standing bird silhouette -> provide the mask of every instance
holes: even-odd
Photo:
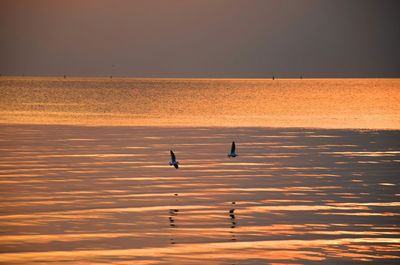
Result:
[[[233,140],[230,153],[228,155],[229,159],[231,157],[235,157],[237,156],[236,151],[235,143]]]
[[[171,158],[171,162],[170,160],[169,165],[174,166],[177,170],[179,167],[179,163],[176,159],[174,152],[171,150],[170,149]]]

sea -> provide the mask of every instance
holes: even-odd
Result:
[[[375,264],[396,265],[400,263],[400,115],[400,79],[173,79],[0,77],[0,264],[161,264],[267,264],[272,265],[357,264]],[[179,163],[179,169],[170,166],[170,149],[174,152]],[[233,140],[236,144],[237,157],[228,157]]]

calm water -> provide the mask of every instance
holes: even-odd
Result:
[[[0,130],[1,135],[0,164],[0,263],[5,264],[80,264],[84,263],[111,264],[314,264],[400,264],[400,204],[399,200],[400,144],[400,131],[315,130],[307,129],[225,128],[202,128],[121,127],[40,125],[1,125]],[[176,170],[168,165],[170,148],[176,152],[181,168]],[[226,157],[232,140],[236,140],[239,156],[233,160]],[[228,212],[235,208],[233,215]]]
[[[400,264],[400,259],[400,79],[232,80],[186,79],[155,79],[21,78],[0,77],[0,264],[231,264],[259,264],[282,265],[319,264]],[[168,165],[170,148],[175,151],[181,167],[178,171]],[[239,156],[231,160],[227,156],[232,140],[237,142]]]
[[[0,123],[35,123],[124,125],[237,126],[289,127],[400,129],[400,79],[326,79],[260,80],[172,79],[144,79],[36,78],[20,78],[0,77]]]

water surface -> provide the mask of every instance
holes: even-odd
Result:
[[[203,126],[240,126],[286,127],[400,129],[400,79],[278,79],[274,80],[264,79],[168,79],[96,78],[22,78],[0,77],[0,122],[7,123],[123,125]]]
[[[328,264],[400,264],[400,194],[398,177],[400,170],[400,79],[305,79],[301,80],[231,79],[25,78],[0,77],[0,264],[271,264],[275,265]],[[168,165],[170,148],[174,150],[182,167],[177,171]],[[239,156],[232,160],[226,157],[233,139],[237,144]]]
[[[399,207],[400,131],[242,128],[191,128],[35,125],[1,125],[0,130],[0,263],[5,264],[273,264],[400,264],[400,212]],[[174,150],[182,166],[177,171],[168,165],[170,148]],[[239,156],[230,160],[227,156],[232,140],[236,140]]]

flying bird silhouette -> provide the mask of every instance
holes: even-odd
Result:
[[[176,159],[174,152],[171,150],[170,149],[171,158],[171,162],[170,160],[169,165],[174,166],[177,170],[179,167],[179,163]]]
[[[228,157],[235,157],[237,156],[236,151],[235,143],[233,140],[230,153],[229,152]]]

